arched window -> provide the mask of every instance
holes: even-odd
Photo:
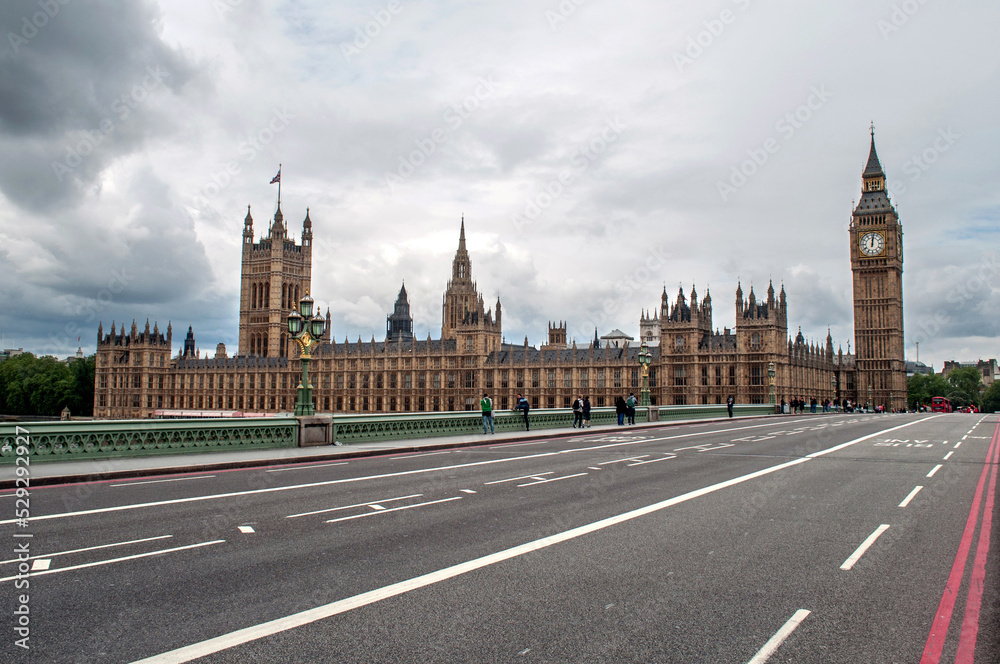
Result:
[[[264,290],[263,307],[268,309],[271,307],[270,302],[270,292],[269,283],[265,282],[263,286]]]
[[[281,307],[283,310],[287,309],[287,285],[282,283]]]
[[[251,288],[250,309],[256,309],[257,289],[257,285],[252,283]]]
[[[280,344],[279,351],[281,356],[283,357],[287,356],[286,347],[287,338],[286,334],[282,333],[280,337]]]
[[[261,341],[260,356],[267,357],[268,347],[268,334],[263,334]]]

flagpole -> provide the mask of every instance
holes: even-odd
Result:
[[[279,162],[278,182],[279,186],[278,193],[278,208],[280,211],[280,201],[281,181],[280,177],[282,165]]]

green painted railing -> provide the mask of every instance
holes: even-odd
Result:
[[[333,439],[339,444],[346,444],[427,437],[482,434],[483,428],[481,413],[474,411],[461,412],[349,415],[334,414],[333,419]],[[660,421],[707,419],[727,417],[726,405],[708,405],[704,406],[659,406],[658,411]],[[530,429],[571,428],[574,418],[572,409],[538,409],[529,411]],[[523,415],[519,412],[507,411],[494,411],[494,430],[499,432],[525,430]],[[615,408],[592,408],[591,425],[608,425],[618,423]],[[736,405],[733,416],[756,416],[774,413],[774,405]],[[646,408],[636,408],[636,423],[649,421]]]
[[[134,457],[182,453],[295,447],[298,443],[299,424],[294,417],[253,419],[231,418],[224,419],[33,422],[0,425],[0,464],[14,464],[20,446],[27,451],[31,461],[64,461],[80,459]]]

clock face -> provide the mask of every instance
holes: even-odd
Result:
[[[862,236],[859,243],[859,247],[862,253],[867,256],[878,256],[883,252],[885,241],[883,234],[873,232],[869,232]]]

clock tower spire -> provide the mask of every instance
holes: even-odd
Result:
[[[862,195],[852,214],[849,230],[851,245],[857,379],[857,401],[873,400],[872,406],[884,406],[888,411],[905,406],[907,389],[904,353],[902,278],[903,259],[902,230],[898,215],[887,194],[885,175],[877,155],[872,126],[869,158],[862,175]]]

